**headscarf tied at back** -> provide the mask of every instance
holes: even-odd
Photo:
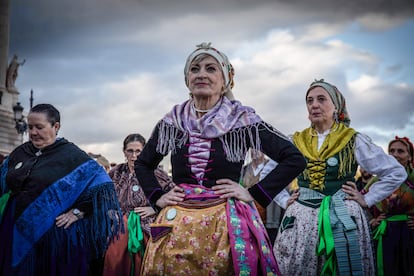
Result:
[[[223,74],[225,82],[224,87],[224,94],[230,101],[235,99],[231,89],[233,88],[234,84],[234,71],[233,67],[225,54],[212,47],[211,48],[211,43],[204,42],[195,46],[198,48],[192,52],[188,57],[186,61],[185,67],[184,69],[185,81],[187,88],[189,85],[189,81],[187,77],[190,66],[193,61],[198,55],[202,54],[206,54],[211,56],[216,59],[219,64]]]
[[[328,92],[335,106],[337,113],[338,120],[343,123],[347,126],[349,127],[351,121],[348,112],[346,108],[346,103],[345,99],[343,95],[337,88],[337,87],[331,84],[324,81],[324,79],[320,79],[322,80],[316,80],[312,82],[308,90],[307,89],[306,98],[308,94],[310,90],[311,90],[315,87],[321,87]]]

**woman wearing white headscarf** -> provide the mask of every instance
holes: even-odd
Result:
[[[306,170],[298,176],[299,198],[287,207],[275,244],[274,250],[282,275],[375,275],[375,271],[369,226],[363,209],[372,206],[392,193],[406,177],[405,169],[393,158],[387,155],[366,136],[349,127],[350,121],[343,96],[336,87],[322,80],[312,82],[306,94],[306,102],[311,126],[293,135],[293,141],[308,161]],[[379,177],[379,185],[364,195],[358,191],[354,179],[358,164]],[[285,208],[288,204],[289,196],[285,190],[281,192],[286,196],[278,195],[280,205]]]
[[[234,69],[225,55],[208,44],[204,43],[188,56],[184,71],[186,84],[190,91],[190,99],[176,106],[160,120],[135,164],[136,174],[150,203],[160,212],[155,222],[151,227],[151,238],[145,254],[142,274],[147,275],[181,275],[185,274],[222,275],[279,275],[276,262],[272,253],[271,244],[253,201],[255,200],[263,206],[267,206],[276,194],[286,187],[305,167],[305,160],[296,147],[275,129],[260,118],[252,108],[243,105],[234,99],[232,92]],[[238,183],[244,159],[249,148],[260,150],[280,164],[264,178],[251,188],[245,188]],[[167,153],[171,153],[172,172],[173,182],[178,185],[169,192],[162,191],[152,172]]]

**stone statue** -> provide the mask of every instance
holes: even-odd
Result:
[[[25,60],[24,60],[20,62],[18,61],[18,57],[15,53],[8,67],[6,75],[6,87],[9,88],[15,88],[15,82],[17,78],[18,74],[18,70],[19,66],[24,64],[25,62]]]

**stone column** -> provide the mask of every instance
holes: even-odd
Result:
[[[0,0],[0,91],[6,91],[6,75],[8,64],[8,59],[9,37],[9,22],[10,4],[10,0]]]
[[[0,110],[0,154],[7,155],[17,146],[23,142],[23,136],[18,134],[15,128],[15,123],[14,119],[13,106],[18,100],[18,93],[17,88],[10,92],[6,87],[6,78],[9,61],[8,62],[10,23],[10,0],[0,0],[0,93],[1,97]]]

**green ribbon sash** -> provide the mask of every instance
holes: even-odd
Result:
[[[1,222],[4,211],[8,201],[10,197],[11,191],[8,192],[4,194],[0,197],[0,222]]]
[[[143,255],[145,250],[144,239],[144,235],[141,227],[140,218],[139,214],[136,213],[132,211],[129,215],[128,220],[128,251],[130,255],[132,258],[132,264],[130,274],[134,276],[135,266],[135,261],[134,254],[138,252],[142,255]]]
[[[377,275],[379,276],[383,276],[384,274],[383,257],[383,243],[382,245],[383,235],[385,234],[387,226],[387,222],[406,221],[408,220],[408,215],[406,214],[401,214],[399,215],[395,215],[382,220],[379,225],[373,232],[373,239],[378,241],[377,250]]]
[[[331,196],[327,196],[322,200],[319,213],[318,226],[319,244],[317,250],[317,256],[326,255],[326,262],[325,262],[320,275],[336,275],[336,261],[335,252],[334,239],[331,227],[330,218],[330,204]]]

